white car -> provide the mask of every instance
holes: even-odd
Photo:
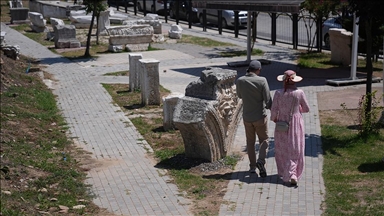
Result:
[[[137,3],[137,8],[139,11],[143,11],[144,9],[144,1],[145,1],[145,9],[146,11],[150,11],[152,13],[164,13],[165,11],[165,6],[164,8],[165,2],[162,0],[158,0],[152,1],[154,0],[138,0]],[[169,2],[171,1],[167,1],[167,12],[169,12]],[[156,2],[155,3],[155,4],[152,3]]]
[[[222,10],[222,28],[234,27],[235,23],[235,12],[232,10]],[[211,24],[218,25],[218,10],[216,9],[206,9],[206,21]],[[244,26],[244,28],[247,24],[247,15],[248,15],[247,11],[239,11],[239,26]],[[203,9],[199,8],[198,11],[198,17],[200,21],[201,24],[203,24]]]
[[[325,47],[330,47],[330,42],[329,29],[334,28],[342,28],[342,26],[341,17],[337,17],[333,18],[330,18],[325,21],[322,27],[322,39],[325,45]]]

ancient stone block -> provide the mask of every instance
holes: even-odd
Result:
[[[108,35],[107,28],[110,27],[109,11],[102,11],[99,16],[98,23],[98,29],[99,35]]]
[[[75,26],[71,25],[58,25],[54,27],[55,37],[54,35],[55,47],[58,48],[77,48],[82,46],[76,37],[76,30]]]
[[[50,24],[51,22],[52,27],[59,25],[65,25],[64,21],[62,19],[56,18],[51,17],[50,20]]]
[[[134,53],[130,53],[129,55],[128,53],[129,63],[129,90],[132,91],[136,90],[140,90],[140,83],[141,85],[140,74],[141,70],[140,69],[141,66],[139,60],[142,59],[142,54]]]
[[[44,19],[42,14],[37,12],[29,12],[28,15],[31,22],[30,28],[35,32],[41,33],[39,32],[48,32],[48,28],[46,26],[46,20]]]
[[[153,27],[146,25],[136,25],[131,27],[125,26],[113,27],[107,28],[107,31],[110,36],[109,39],[109,46],[122,46],[128,51],[142,51],[147,50],[149,45],[152,40],[153,32]]]
[[[143,71],[139,72],[141,75],[140,79],[141,81],[140,87],[141,85],[141,94],[142,104],[145,105],[160,105],[160,93],[159,86],[160,88],[159,79],[159,61],[154,59],[141,59],[139,60],[141,67],[139,68]]]
[[[171,28],[168,32],[169,36],[169,38],[174,39],[181,39],[182,37],[182,30],[183,30],[179,25],[173,24],[172,23]]]
[[[90,25],[92,20],[92,14],[86,14],[85,10],[80,10],[78,11],[71,11],[70,14],[69,19],[70,19],[72,23],[71,24],[75,26],[77,28],[89,28]],[[95,26],[97,25],[97,21],[95,18],[93,25]]]
[[[132,52],[147,51],[150,44],[148,43],[142,43],[140,44],[126,44],[125,46],[125,50],[128,52]]]
[[[116,53],[122,52],[124,49],[123,45],[109,45],[108,50],[108,51]]]
[[[5,31],[1,31],[0,42],[1,42],[1,46],[5,46],[6,42],[5,43],[5,38],[6,32]]]
[[[154,34],[162,34],[162,24],[161,20],[155,19],[140,19],[138,20],[127,20],[123,21],[123,25],[129,26],[140,25],[147,25],[152,26],[152,27],[154,30]]]
[[[179,99],[183,97],[184,95],[180,93],[173,93],[163,98],[163,126],[164,130],[166,130],[177,129],[173,121],[174,111],[177,103]]]
[[[121,35],[119,36],[110,36],[109,40],[109,44],[112,45],[118,45],[133,44],[137,44],[150,43],[152,36],[150,35]]]
[[[20,47],[19,45],[4,45],[6,46],[2,46],[1,48],[4,54],[5,55],[10,58],[14,59],[15,60],[19,59]]]
[[[331,62],[338,64],[343,64],[341,65],[347,66],[351,64],[351,51],[352,37],[353,33],[351,32],[346,31],[345,29],[341,29],[331,28],[329,31],[330,38],[331,58]]]
[[[175,108],[173,120],[175,125],[180,131],[184,142],[186,157],[205,159],[209,161],[215,161],[224,157],[232,151],[233,143],[235,135],[240,119],[242,108],[242,100],[237,97],[235,85],[236,71],[218,68],[208,68],[202,72],[200,79],[189,84],[186,89],[186,96],[179,99]]]
[[[11,21],[10,21],[12,24],[16,22],[26,22],[28,19],[28,15],[29,9],[27,8],[10,8]]]

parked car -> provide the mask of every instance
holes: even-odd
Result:
[[[109,7],[111,6],[115,6],[120,5],[118,6],[123,6],[127,5],[128,6],[129,4],[133,4],[133,0],[107,0],[107,3]]]
[[[235,23],[235,12],[232,10],[222,10],[222,28],[234,27]],[[218,10],[216,9],[206,9],[206,21],[211,24],[218,25]],[[247,24],[247,15],[248,15],[247,11],[239,11],[239,26],[244,26],[244,28]],[[198,11],[198,16],[201,24],[203,24],[203,9],[199,8]]]
[[[165,6],[164,8],[165,2],[162,0],[154,0],[156,1],[150,0],[137,0],[137,8],[139,11],[143,11],[144,9],[144,1],[146,1],[145,4],[146,9],[144,10],[149,11],[152,13],[160,13],[164,14],[165,10]],[[169,10],[169,0],[167,3],[167,13]],[[155,4],[152,3],[156,2],[155,3]]]
[[[323,24],[322,29],[322,39],[324,43],[325,47],[330,47],[330,41],[329,30],[332,28],[342,28],[342,26],[341,17],[333,17],[335,18],[330,18],[326,20]]]
[[[188,3],[191,1],[187,0],[171,0],[170,5],[169,13],[170,17],[175,19],[176,18],[177,10],[177,3],[179,3],[179,19],[187,20],[188,22],[189,18],[189,11],[191,8],[191,22],[198,22],[199,20],[197,15],[198,9],[193,7]]]

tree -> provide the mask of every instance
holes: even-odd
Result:
[[[89,29],[87,37],[86,49],[85,52],[84,57],[90,57],[90,47],[91,35],[94,23],[95,17],[99,17],[100,13],[101,12],[107,9],[107,5],[104,0],[85,0],[84,3],[86,6],[86,12],[87,14],[92,13],[91,23]]]
[[[322,44],[322,40],[321,36],[322,34],[321,29],[322,31],[322,26],[326,19],[328,19],[331,14],[337,14],[337,12],[343,5],[344,1],[338,0],[305,0],[301,5],[301,10],[300,12],[304,18],[306,16],[305,15],[309,16],[308,22],[304,19],[304,22],[307,30],[308,44],[308,49],[313,46],[314,38],[312,39],[310,38],[311,32],[310,32],[314,23],[316,23],[317,31],[314,37],[315,37],[317,37],[317,43],[318,51],[321,51]],[[315,20],[312,23],[311,20]]]
[[[366,88],[367,102],[367,106],[365,110],[365,116],[366,120],[371,120],[372,101],[372,78],[373,74],[372,61],[372,41],[373,36],[372,33],[372,29],[373,23],[378,22],[384,22],[384,18],[383,13],[384,9],[384,5],[382,1],[374,0],[348,0],[351,12],[355,12],[358,17],[360,18],[360,22],[364,22],[365,27],[366,39],[366,63],[367,75]]]

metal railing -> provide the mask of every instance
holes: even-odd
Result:
[[[317,42],[318,38],[315,36],[317,31],[316,24],[311,27],[305,25],[305,21],[313,22],[312,17],[296,14],[276,13],[256,12],[252,12],[255,17],[256,25],[251,25],[255,27],[253,31],[257,39],[271,41],[272,44],[280,43],[292,45],[295,50],[298,46],[305,47],[312,46],[318,49],[319,44],[323,44]],[[220,13],[222,10],[218,10],[217,20],[218,26],[208,25],[206,21],[206,13],[201,13],[203,17],[202,18],[203,23],[193,23],[192,20],[181,20],[179,17],[179,12],[182,8],[175,8],[175,19],[171,19],[167,13],[158,14],[159,16],[163,16],[166,23],[169,20],[176,21],[176,25],[180,22],[186,22],[189,24],[189,28],[193,28],[194,26],[199,27],[204,31],[208,29],[213,29],[218,31],[218,34],[222,34],[222,32],[233,33],[235,37],[242,36],[246,36],[246,29],[241,29],[238,22],[238,14],[235,10],[235,19],[237,20],[234,27],[229,29],[223,29],[221,25],[222,21],[221,22],[222,17]],[[151,4],[155,5],[157,0],[129,0],[127,1],[133,3],[133,11],[136,16],[139,12],[145,16],[149,12],[145,10],[140,11],[136,8],[139,1],[143,4]],[[179,2],[188,2],[188,5],[192,5],[190,0],[163,0],[165,6],[164,11],[172,9],[167,7],[170,2],[173,2],[176,7],[180,6]],[[193,14],[191,6],[188,9],[189,14]],[[127,4],[125,4],[125,10],[127,13]],[[114,0],[118,2],[123,0]],[[190,19],[193,16],[189,16]]]

